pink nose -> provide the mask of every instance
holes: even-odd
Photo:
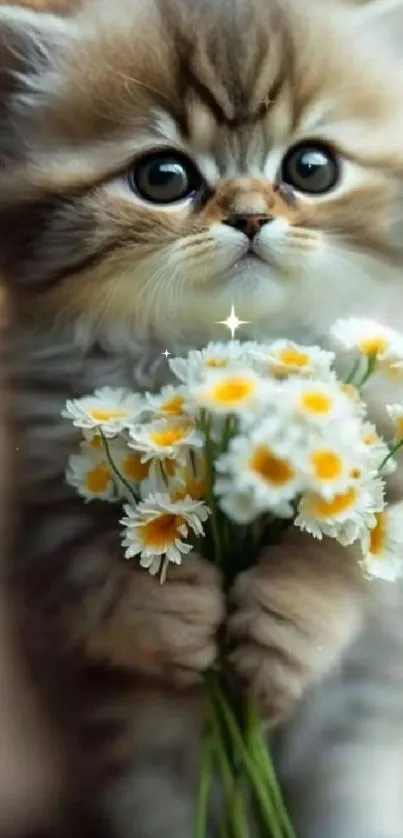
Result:
[[[264,214],[248,213],[236,213],[230,216],[223,222],[226,224],[233,227],[246,235],[249,239],[253,239],[256,234],[260,231],[263,226],[272,220],[270,216]]]

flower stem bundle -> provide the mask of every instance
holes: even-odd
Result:
[[[332,538],[350,550],[351,560],[359,563],[365,576],[392,581],[403,574],[403,523],[385,498],[387,477],[397,468],[396,456],[403,443],[403,404],[385,406],[395,433],[387,442],[369,420],[361,390],[374,375],[391,373],[397,378],[403,370],[403,336],[371,322],[352,319],[336,323],[332,334],[344,351],[353,353],[352,364],[343,380],[334,371],[335,354],[316,346],[304,346],[285,339],[269,343],[243,343],[213,344],[170,361],[171,371],[178,381],[156,393],[138,394],[106,387],[65,405],[64,416],[84,433],[77,452],[71,455],[66,473],[68,482],[87,501],[109,502],[122,506],[122,557],[133,559],[165,584],[191,551],[197,551],[220,568],[225,589],[229,591],[236,576],[251,567],[289,527],[296,527],[315,539]],[[224,652],[222,660],[204,676],[205,712],[199,787],[195,810],[194,838],[206,838],[213,785],[219,785],[222,800],[219,835],[225,838],[265,837],[293,838],[293,830],[281,796],[254,695],[244,695],[226,670]]]

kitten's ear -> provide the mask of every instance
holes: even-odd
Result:
[[[71,20],[51,14],[34,11],[19,7],[0,5],[0,166],[9,157],[16,157],[29,141],[28,137],[31,125],[48,95],[60,81],[64,50],[72,40],[73,24]]]
[[[69,39],[71,32],[71,23],[66,19],[55,15],[12,6],[0,6],[0,108],[4,108],[10,98],[16,95],[33,95],[36,89],[40,89],[43,77],[52,72],[58,56]]]

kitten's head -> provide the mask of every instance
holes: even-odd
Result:
[[[206,340],[234,305],[240,319],[251,322],[251,333],[321,336],[335,317],[348,313],[375,315],[391,322],[400,316],[402,251],[403,143],[403,73],[388,53],[400,21],[387,0],[343,6],[328,0],[161,0],[89,0],[79,14],[68,19],[7,7],[0,9],[0,265],[24,317],[74,320],[106,334],[157,334],[167,342],[175,333],[191,340]],[[383,31],[376,48],[372,35]]]

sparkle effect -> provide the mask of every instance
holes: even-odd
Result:
[[[245,321],[239,320],[235,312],[234,305],[232,305],[230,314],[225,321],[216,321],[218,324],[227,326],[231,333],[232,339],[234,339],[235,333],[239,326],[248,324],[250,321]]]
[[[167,348],[163,353],[161,353],[167,360],[168,358],[171,354],[168,350]]]

